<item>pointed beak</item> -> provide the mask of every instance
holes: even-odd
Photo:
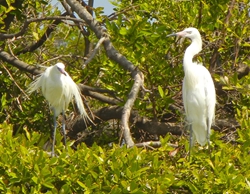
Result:
[[[60,73],[65,75],[66,77],[66,73],[64,69],[60,68],[58,68],[58,69]]]
[[[177,38],[177,42],[182,43],[184,41],[186,33],[185,31],[181,31],[179,32],[170,34],[165,37],[169,37],[176,36]]]
[[[168,35],[165,37],[178,36],[178,34],[177,33],[173,33]]]
[[[185,37],[186,34],[188,34],[184,31],[180,31],[182,32],[173,33],[166,36],[167,37],[175,36],[180,37]]]

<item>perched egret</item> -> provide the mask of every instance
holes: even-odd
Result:
[[[80,93],[80,89],[65,70],[65,67],[63,63],[58,63],[53,66],[48,67],[42,74],[30,84],[28,89],[28,93],[31,93],[41,88],[43,94],[46,99],[49,103],[53,112],[54,129],[53,134],[52,155],[53,157],[55,154],[54,149],[55,145],[56,127],[57,127],[56,122],[56,118],[61,112],[63,115],[62,127],[64,138],[64,142],[66,147],[66,137],[64,115],[67,108],[69,104],[73,97],[74,97],[76,103],[80,113],[83,117],[86,122],[87,119],[91,120],[85,110]]]
[[[202,40],[199,31],[195,28],[190,27],[180,32],[167,35],[170,36],[175,36],[180,37],[187,38],[191,39],[191,43],[186,50],[184,55],[183,62],[184,72],[185,76],[183,81],[182,94],[185,111],[188,123],[190,126],[190,136],[189,151],[191,151],[195,138],[202,147],[208,142],[209,146],[210,138],[210,129],[215,117],[215,110],[216,98],[215,87],[211,76],[209,72],[203,65],[199,63],[193,62],[194,55],[198,54],[202,49]]]

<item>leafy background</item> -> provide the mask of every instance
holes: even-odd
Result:
[[[203,50],[197,58],[209,69],[215,81],[217,94],[217,104],[216,119],[224,119],[229,122],[233,119],[238,122],[237,130],[231,131],[227,129],[212,132],[211,150],[195,145],[190,162],[187,157],[188,143],[187,135],[175,136],[168,134],[160,139],[162,146],[156,149],[133,148],[129,149],[119,145],[119,121],[101,123],[100,128],[104,128],[114,133],[114,138],[99,136],[91,146],[86,146],[83,142],[66,153],[61,142],[61,134],[57,135],[57,149],[58,157],[52,158],[43,148],[50,135],[48,131],[53,126],[48,104],[39,93],[27,97],[25,91],[33,76],[20,70],[1,60],[0,89],[1,100],[0,125],[0,189],[2,193],[192,193],[249,193],[250,177],[249,163],[250,143],[249,97],[250,79],[248,74],[239,78],[239,70],[243,67],[249,68],[250,54],[249,3],[245,0],[170,1],[150,0],[120,1],[111,1],[115,5],[116,17],[103,15],[103,8],[93,8],[97,19],[106,29],[115,48],[144,73],[146,88],[151,90],[152,94],[142,92],[136,101],[134,108],[139,114],[162,122],[171,111],[170,106],[174,105],[183,110],[181,99],[181,85],[183,76],[182,61],[184,50],[190,42],[186,39],[183,43],[165,36],[190,26],[197,27],[202,34],[203,42]],[[39,40],[52,21],[32,22],[24,35],[17,39],[0,40],[1,48],[31,65],[50,65],[60,59],[67,64],[67,70],[74,80],[88,85],[112,90],[121,99],[125,101],[133,82],[129,74],[108,58],[103,47],[83,71],[81,66],[86,54],[85,45],[86,41],[76,26],[61,22],[40,47],[32,52],[22,53],[23,49]],[[7,0],[5,5],[0,5],[1,14],[0,21],[1,33],[14,33],[19,31],[25,19],[61,15],[60,11],[52,7],[49,1],[21,1]],[[93,99],[88,99],[90,108],[94,110],[104,106],[104,103]],[[184,116],[182,111],[175,111],[174,122],[184,125]],[[3,24],[10,12],[16,18],[9,27]],[[94,34],[87,28],[89,41],[94,44],[98,41]],[[178,144],[177,148],[170,147],[169,143]],[[71,140],[68,147],[75,143]]]

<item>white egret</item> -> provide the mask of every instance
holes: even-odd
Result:
[[[202,40],[199,31],[195,28],[190,27],[180,32],[167,35],[170,36],[175,36],[180,37],[187,38],[191,39],[191,43],[186,50],[184,55],[183,62],[184,72],[185,76],[183,81],[182,94],[185,111],[188,123],[190,126],[190,136],[189,151],[191,151],[195,138],[199,144],[203,147],[208,141],[208,145],[210,145],[210,132],[211,126],[214,121],[215,117],[215,112],[216,96],[214,83],[212,78],[209,72],[203,65],[199,63],[193,62],[193,57],[197,54],[202,50]]]
[[[44,96],[49,103],[53,112],[54,129],[53,134],[53,138],[52,151],[51,153],[53,157],[55,154],[54,149],[55,145],[56,127],[57,129],[56,121],[56,117],[61,113],[63,114],[62,127],[64,138],[64,142],[66,147],[66,137],[64,115],[67,108],[69,104],[73,97],[74,97],[76,103],[80,113],[83,117],[86,123],[87,119],[91,120],[85,110],[80,93],[80,89],[65,70],[65,67],[63,63],[58,63],[53,66],[48,67],[45,71],[30,84],[28,89],[28,93],[31,93],[41,88],[42,92]]]

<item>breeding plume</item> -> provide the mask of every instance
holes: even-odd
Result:
[[[64,138],[64,142],[66,147],[66,136],[65,129],[64,112],[68,107],[69,104],[73,97],[74,97],[76,103],[80,113],[83,117],[86,122],[87,119],[92,120],[88,116],[87,112],[85,110],[80,93],[80,89],[65,70],[65,67],[63,63],[58,63],[53,66],[48,67],[40,76],[31,83],[28,89],[28,93],[31,93],[41,88],[42,93],[46,99],[49,103],[53,111],[54,129],[53,134],[52,157],[55,154],[54,149],[55,145],[56,125],[56,118],[61,112],[63,115],[63,120],[62,127]]]
[[[210,132],[211,126],[214,121],[215,116],[215,112],[216,96],[214,84],[211,76],[208,70],[201,64],[193,62],[194,55],[198,54],[202,49],[202,40],[199,31],[195,28],[190,27],[180,32],[168,35],[169,36],[176,36],[185,38],[189,38],[192,42],[191,43],[186,50],[184,56],[183,63],[185,78],[184,76],[182,91],[183,101],[186,115],[188,123],[190,126],[190,150],[193,145],[195,139],[202,146],[209,142],[210,138]]]

